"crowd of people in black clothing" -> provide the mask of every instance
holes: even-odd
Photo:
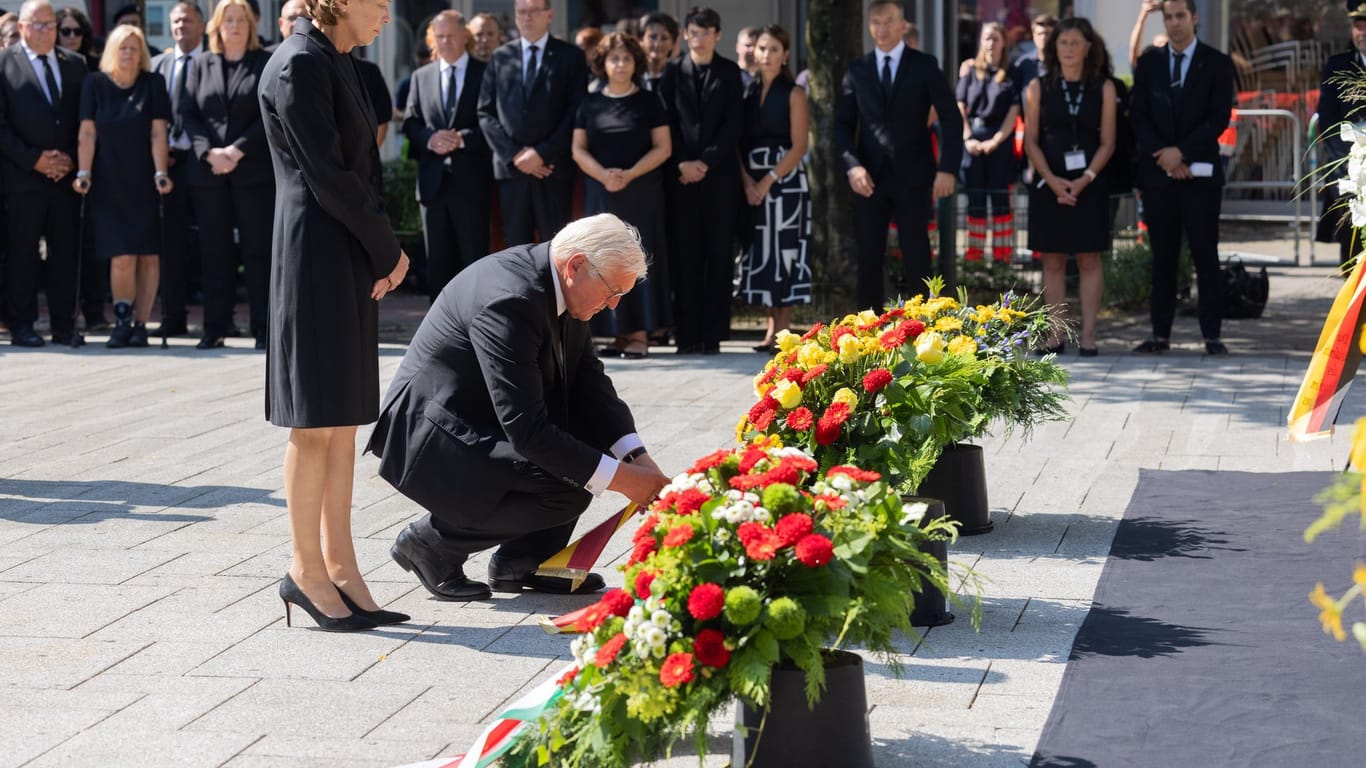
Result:
[[[777,25],[740,31],[735,61],[717,53],[723,22],[713,9],[695,7],[681,20],[654,12],[615,31],[581,30],[573,43],[549,35],[555,12],[548,0],[515,0],[516,38],[507,44],[495,17],[442,10],[424,26],[424,63],[400,84],[394,109],[377,66],[353,56],[382,143],[390,121],[398,123],[416,170],[427,258],[412,270],[433,299],[456,273],[497,246],[548,240],[577,213],[611,212],[636,227],[651,261],[647,279],[595,322],[603,356],[641,358],[669,339],[680,354],[716,354],[729,331],[732,295],[768,310],[768,328],[757,350],[769,352],[796,305],[811,301],[810,198],[804,163],[810,131],[804,76],[793,76],[791,34]],[[1132,94],[1113,77],[1104,42],[1084,18],[1034,18],[1034,51],[1010,63],[1005,29],[983,24],[976,57],[963,62],[955,89],[934,58],[914,48],[914,31],[897,0],[872,0],[866,13],[875,48],[852,63],[839,90],[832,136],[855,198],[857,307],[883,307],[887,297],[885,257],[889,223],[897,227],[908,286],[929,275],[933,201],[964,188],[968,197],[966,258],[1010,260],[1015,235],[1006,189],[1021,178],[1015,156],[1017,118],[1022,118],[1029,202],[1028,247],[1043,257],[1046,301],[1062,305],[1064,266],[1075,255],[1081,274],[1080,354],[1094,355],[1101,253],[1109,249],[1109,192],[1132,185],[1150,191],[1145,212],[1154,251],[1153,335],[1137,352],[1169,349],[1178,245],[1187,238],[1199,273],[1202,335],[1211,354],[1227,352],[1219,339],[1217,239],[1221,168],[1216,141],[1233,103],[1229,57],[1195,39],[1196,0],[1160,3],[1169,42],[1136,59]],[[0,51],[0,162],[8,215],[3,292],[12,344],[39,347],[37,294],[46,292],[53,343],[78,343],[78,307],[88,330],[105,327],[105,296],[113,299],[109,347],[148,345],[150,312],[159,293],[163,333],[185,335],[190,285],[203,287],[202,349],[239,333],[234,320],[238,250],[245,275],[251,335],[266,348],[274,182],[263,135],[256,83],[271,52],[261,44],[252,0],[219,0],[207,17],[194,2],[178,2],[169,12],[174,47],[152,56],[136,18],[111,32],[100,57],[92,54],[90,22],[78,11],[27,0],[17,16],[18,42]],[[278,21],[283,38],[306,13],[302,0],[288,0]],[[576,209],[575,183],[582,174],[582,207]]]

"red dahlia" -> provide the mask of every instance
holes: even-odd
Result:
[[[701,473],[705,472],[723,463],[726,458],[734,452],[729,449],[723,449],[714,452],[697,460],[694,464],[688,471],[690,474]]]
[[[869,470],[865,470],[852,466],[843,465],[830,468],[827,472],[827,476],[834,475],[845,475],[859,482],[868,483],[875,482],[881,479],[882,475],[875,471]]]
[[[687,603],[689,612],[696,620],[705,621],[714,618],[722,612],[724,605],[724,592],[719,585],[712,583],[703,583],[693,588],[689,595]]]
[[[659,674],[660,681],[666,687],[674,687],[688,683],[693,679],[693,655],[689,653],[678,652],[672,654],[666,658],[661,667]]]
[[[730,656],[730,650],[726,647],[724,634],[716,629],[708,628],[700,631],[694,642],[694,650],[697,661],[704,665],[715,668],[723,667],[728,661]]]
[[[655,572],[646,570],[638,573],[634,581],[634,591],[637,598],[643,600],[648,599],[651,595],[651,585],[657,575]]]
[[[594,657],[594,664],[599,668],[604,668],[614,661],[628,639],[623,633],[617,633],[600,647]]]
[[[737,536],[745,547],[747,556],[755,560],[769,560],[773,558],[777,551],[783,544],[777,532],[773,529],[756,522],[750,521],[740,525],[737,531]]]
[[[748,416],[750,421],[756,421],[763,413],[775,411],[780,407],[778,402],[770,395],[766,395],[749,409]]]
[[[807,408],[803,406],[789,412],[786,418],[786,424],[788,428],[797,431],[804,431],[811,428],[814,422],[814,414]]]
[[[822,363],[811,368],[803,375],[800,383],[803,387],[813,380],[822,375],[829,368],[828,364]]]
[[[606,605],[612,614],[619,617],[625,618],[634,604],[634,600],[630,594],[624,590],[619,588],[615,588],[606,592],[600,602]]]
[[[645,560],[656,551],[657,545],[653,537],[646,537],[635,543],[632,553],[627,565],[631,565]]]
[[[809,567],[819,567],[829,562],[833,556],[833,549],[832,542],[824,535],[813,533],[803,537],[795,546],[795,554],[798,560]]]
[[[791,513],[782,517],[776,524],[776,532],[783,546],[789,546],[796,543],[805,536],[813,532],[814,524],[810,516],[803,513]]]
[[[576,677],[579,671],[579,667],[575,666],[565,672],[557,681],[557,686],[561,688],[567,687]]]
[[[815,337],[815,335],[821,331],[824,327],[823,323],[817,323],[806,333],[801,338],[802,341],[807,341]]]
[[[877,368],[867,373],[863,379],[863,386],[866,392],[875,393],[881,390],[891,383],[893,377],[891,372],[885,368]]]
[[[695,488],[689,488],[678,494],[673,505],[678,515],[691,515],[699,510],[703,504],[710,500],[710,496]]]
[[[678,547],[688,542],[695,535],[695,530],[692,525],[686,523],[682,523],[670,529],[664,538],[663,545],[667,547]]]
[[[642,540],[653,535],[654,529],[658,525],[659,521],[658,515],[652,512],[641,524],[633,534],[632,539],[634,543],[638,543]]]

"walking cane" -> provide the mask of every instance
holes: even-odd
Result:
[[[165,215],[164,211],[165,203],[165,194],[159,194],[158,199],[158,207],[160,231],[161,250],[164,254],[166,244],[165,241]],[[164,292],[162,293],[162,311],[163,318],[160,324],[161,338],[160,348],[164,350],[168,349],[167,332],[167,325],[165,321]],[[158,188],[161,188],[160,180],[158,180]]]
[[[75,277],[75,285],[76,299],[73,306],[72,319],[72,332],[69,343],[70,348],[77,348],[85,344],[85,336],[76,329],[77,318],[80,311],[81,281],[82,262],[84,258],[84,224],[87,194],[81,194],[80,199],[78,229],[78,244]]]

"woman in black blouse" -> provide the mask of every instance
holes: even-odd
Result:
[[[648,61],[640,44],[630,36],[613,32],[599,43],[591,59],[593,75],[606,81],[598,92],[588,94],[580,105],[573,134],[573,158],[586,177],[585,214],[613,213],[637,229],[650,261],[645,285],[627,294],[616,308],[599,313],[607,318],[601,332],[615,337],[613,343],[598,350],[601,355],[640,359],[648,354],[648,333],[670,325],[670,300],[667,259],[664,249],[664,190],[660,167],[671,153],[670,131],[664,108],[657,95],[640,86]]]
[[[74,7],[63,7],[56,12],[58,36],[58,42],[61,47],[77,52],[85,58],[88,70],[92,72],[99,69],[100,58],[94,46],[95,40],[92,26],[87,16],[80,10]]]
[[[204,290],[204,331],[198,349],[222,348],[227,330],[231,326],[236,283],[232,233],[235,226],[246,274],[251,326],[258,350],[267,348],[267,303],[274,194],[274,176],[265,138],[257,92],[259,79],[270,54],[262,50],[256,30],[257,18],[245,0],[220,0],[206,26],[209,52],[196,58],[181,96],[180,115],[196,159],[186,173],[199,226]]]
[[[741,148],[742,178],[747,201],[752,208],[753,235],[742,258],[740,295],[749,303],[767,307],[767,328],[763,341],[753,349],[762,352],[773,352],[775,335],[790,325],[794,305],[811,301],[811,276],[807,246],[810,233],[810,191],[801,162],[806,151],[809,120],[808,103],[804,89],[796,86],[787,62],[791,51],[789,36],[780,26],[772,25],[761,29],[755,45],[756,76],[746,89],[743,108],[744,120]]]
[[[1008,189],[1015,172],[1013,145],[1014,128],[1019,111],[1018,91],[1006,65],[1006,44],[1004,26],[990,21],[982,26],[977,56],[960,76],[956,89],[957,103],[963,118],[964,157],[961,176],[968,198],[968,238],[965,256],[970,261],[982,260],[985,254],[989,200],[991,209],[992,253],[994,260],[1009,262],[1014,253],[1014,230]]]

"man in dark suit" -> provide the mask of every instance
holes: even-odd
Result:
[[[1360,76],[1366,69],[1366,2],[1355,2],[1348,14],[1352,24],[1353,50],[1331,56],[1323,67],[1318,110],[1320,133],[1320,167],[1329,167],[1337,163],[1324,177],[1322,190],[1323,206],[1316,234],[1316,241],[1339,244],[1340,264],[1346,264],[1352,256],[1352,241],[1358,239],[1357,248],[1362,247],[1343,198],[1338,192],[1338,182],[1348,174],[1345,159],[1351,146],[1341,138],[1341,126],[1343,122],[1359,123],[1366,114],[1366,105],[1360,102],[1346,103],[1342,97],[1342,85],[1338,80],[1345,76]]]
[[[1150,354],[1168,351],[1176,303],[1178,261],[1184,236],[1189,245],[1197,273],[1200,324],[1208,355],[1227,355],[1228,349],[1220,340],[1223,305],[1223,288],[1218,257],[1218,231],[1224,175],[1217,140],[1228,124],[1233,101],[1233,66],[1230,57],[1197,40],[1195,30],[1198,18],[1193,0],[1167,0],[1163,4],[1163,17],[1170,44],[1142,54],[1135,69],[1130,108],[1137,148],[1136,185],[1142,192],[1153,255],[1151,310],[1152,337],[1135,348],[1135,353]]]
[[[885,252],[889,221],[896,220],[909,291],[919,292],[932,269],[927,229],[932,200],[953,194],[963,148],[961,115],[944,75],[933,57],[906,47],[902,39],[904,16],[899,0],[876,0],[869,6],[869,28],[876,49],[852,63],[843,81],[835,112],[835,142],[855,196],[855,220],[858,263],[856,298],[858,307],[880,309],[885,301]],[[931,107],[937,112],[939,129],[939,162],[935,167],[928,121]]]
[[[613,308],[646,272],[646,260],[636,231],[609,213],[568,223],[549,244],[517,246],[481,259],[458,274],[439,295],[417,331],[392,382],[368,446],[380,459],[379,475],[430,513],[400,532],[390,553],[400,566],[413,573],[438,600],[468,600],[489,597],[489,585],[466,578],[461,566],[470,554],[497,546],[488,569],[492,587],[500,591],[589,592],[603,587],[602,577],[592,573],[576,591],[567,580],[534,575],[537,565],[567,545],[576,522],[594,496],[610,489],[645,504],[669,481],[645,451],[627,406],[620,400],[594,352],[587,321],[604,308]]]
[[[436,45],[437,59],[413,72],[403,127],[412,154],[418,161],[417,196],[421,205],[428,266],[427,283],[432,301],[455,274],[489,252],[489,195],[492,188],[491,154],[478,123],[477,103],[486,65],[467,53],[469,34],[462,14],[449,10],[440,13],[432,20],[432,32]]]
[[[712,8],[694,8],[685,19],[684,34],[689,53],[668,63],[658,88],[670,120],[672,155],[664,170],[669,204],[669,233],[677,352],[681,354],[714,354],[720,351],[720,342],[728,336],[735,255],[735,220],[741,206],[738,147],[743,127],[741,74],[737,63],[714,53],[721,31],[721,18]]]
[[[152,71],[161,74],[167,85],[172,111],[172,118],[169,132],[172,192],[164,196],[163,241],[160,257],[161,332],[168,336],[188,334],[186,309],[190,274],[199,275],[198,265],[190,266],[193,217],[187,173],[195,160],[181,117],[181,98],[186,88],[194,57],[204,52],[204,20],[201,9],[194,2],[178,2],[171,9],[169,18],[174,46],[151,60]]]
[[[54,344],[80,343],[73,321],[77,293],[76,270],[79,248],[79,199],[71,186],[76,150],[80,93],[86,69],[83,57],[55,47],[57,22],[53,8],[47,0],[27,0],[19,11],[21,43],[0,50],[0,151],[8,208],[8,255],[5,281],[8,294],[8,321],[14,346],[42,347],[45,341],[33,330],[38,313],[39,275],[43,275]],[[40,262],[38,245],[43,237],[47,244],[47,262]]]
[[[553,13],[548,0],[515,0],[516,25],[522,37],[497,49],[490,59],[481,86],[478,108],[480,125],[493,154],[493,171],[498,184],[503,226],[508,246],[547,240],[569,221],[575,166],[571,157],[571,138],[575,118],[588,78],[585,56],[575,45],[548,35]]]

